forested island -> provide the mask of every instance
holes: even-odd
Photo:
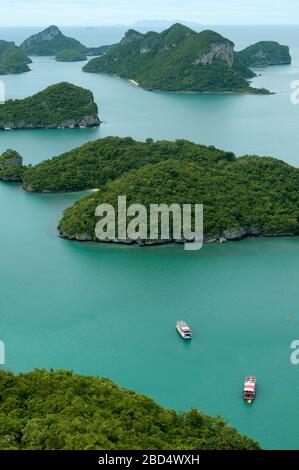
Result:
[[[72,50],[64,49],[66,50],[62,50],[56,54],[56,61],[61,62],[73,62],[84,61],[88,58],[86,52],[78,50]]]
[[[44,30],[31,36],[22,43],[20,47],[23,52],[31,56],[56,56],[56,60],[65,62],[85,60],[87,56],[98,56],[102,55],[115,46],[113,45],[105,45],[98,47],[87,47],[77,40],[73,38],[65,36],[56,25],[51,25]]]
[[[20,48],[16,46],[14,42],[10,42],[2,40],[0,40],[0,75],[11,74],[17,74],[26,72],[30,71],[29,65],[32,61]]]
[[[77,40],[73,38],[70,38],[64,35],[57,26],[52,25],[47,28],[39,33],[31,36],[22,43],[20,47],[27,55],[36,56],[56,56],[57,53],[63,50],[74,50],[84,52],[86,47]]]
[[[206,162],[173,159],[150,165],[146,165],[136,170],[133,170],[110,182],[100,191],[83,198],[72,207],[66,210],[59,224],[59,232],[62,237],[73,240],[86,241],[96,241],[95,227],[98,219],[95,215],[96,206],[103,203],[111,204],[117,212],[118,195],[126,195],[127,205],[142,203],[150,214],[150,204],[204,204],[204,242],[219,242],[242,239],[247,236],[272,236],[299,235],[299,197],[298,192],[299,170],[273,158],[246,156],[229,161],[225,159],[216,163],[208,158]],[[166,242],[160,239],[154,242],[150,240],[148,231],[148,239],[134,241],[127,238],[124,243],[148,244],[182,242],[184,238],[177,240],[173,236]],[[116,237],[115,242],[120,242]],[[128,217],[127,221],[133,220]]]
[[[146,89],[176,92],[221,92],[270,93],[266,90],[252,88],[247,79],[254,76],[251,70],[235,54],[233,42],[213,31],[208,30],[197,33],[191,29],[180,24],[176,24],[161,33],[151,32],[143,34],[133,30],[129,30],[121,42],[101,57],[93,59],[82,68],[86,72],[98,73],[103,72],[120,76],[128,79],[132,79]]]
[[[236,53],[237,57],[248,67],[260,67],[276,65],[287,65],[291,64],[292,59],[290,54],[289,47],[284,45],[280,45],[278,42],[272,41],[262,41],[248,47],[241,51]]]
[[[5,104],[0,106],[0,129],[8,129],[12,130],[17,129],[58,128],[90,127],[99,125],[98,109],[91,91],[82,88],[66,82],[63,82],[58,84],[50,86],[44,90],[30,97],[19,100],[8,100]]]
[[[0,450],[7,450],[172,450],[260,450],[259,443],[241,435],[221,418],[212,418],[195,409],[180,413],[163,408],[148,397],[120,387],[108,379],[84,376],[61,370],[55,371],[38,370],[17,375],[1,370],[0,375]]]
[[[95,210],[100,203],[108,203],[117,208],[117,196],[126,195],[128,204],[141,203],[147,207],[153,203],[204,204],[204,226],[205,242],[220,242],[228,240],[238,240],[248,236],[274,236],[299,235],[299,170],[275,158],[252,156],[236,157],[233,153],[183,140],[173,142],[148,140],[144,142],[138,142],[130,138],[107,137],[86,144],[62,155],[43,162],[35,166],[23,167],[22,178],[24,189],[30,192],[57,192],[76,191],[99,188],[101,190],[81,199],[72,207],[66,210],[59,224],[59,235],[72,240],[89,241],[96,241],[95,228],[97,221]],[[136,242],[140,244],[147,243],[146,240]],[[125,243],[134,243],[131,239]],[[168,242],[179,241],[172,239]]]

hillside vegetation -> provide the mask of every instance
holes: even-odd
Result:
[[[212,418],[194,409],[186,413],[179,413],[163,408],[147,397],[122,388],[107,379],[82,376],[65,371],[54,371],[36,370],[30,373],[16,375],[0,370],[0,450],[8,450],[169,450],[252,450],[259,449],[259,445],[249,438],[242,436],[234,429],[230,427],[220,418]]]
[[[31,71],[28,65],[32,62],[30,58],[26,56],[26,55],[21,49],[16,46],[14,42],[8,42],[0,39],[0,75],[9,74],[16,74]]]
[[[22,181],[23,168],[22,164],[23,160],[19,153],[11,149],[7,149],[0,157],[0,180],[7,181]]]
[[[101,188],[109,181],[118,177],[132,169],[136,169],[148,163],[157,163],[161,161],[176,158],[185,161],[196,161],[205,164],[211,164],[220,160],[231,160],[236,157],[230,152],[226,152],[212,147],[196,144],[183,140],[179,140],[175,142],[163,141],[154,142],[150,139],[146,142],[138,142],[130,138],[108,137],[85,144],[62,155],[43,162],[33,167],[27,168],[23,178],[23,185],[26,190],[35,192],[76,191],[94,188]]]

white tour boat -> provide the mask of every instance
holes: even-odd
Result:
[[[185,339],[190,339],[192,338],[192,334],[191,330],[187,324],[187,323],[181,320],[176,322],[176,328],[180,335]]]

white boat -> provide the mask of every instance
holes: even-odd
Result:
[[[9,127],[5,127],[4,130],[7,131],[12,131],[13,129]]]
[[[130,82],[134,85],[138,87],[141,85],[136,81],[132,79],[129,79]]]
[[[176,322],[176,328],[180,335],[185,339],[190,339],[192,338],[192,334],[191,330],[187,324],[187,323],[181,320],[180,320]]]

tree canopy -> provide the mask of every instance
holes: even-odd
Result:
[[[220,418],[212,418],[195,409],[180,413],[163,408],[147,397],[125,389],[104,378],[83,376],[61,370],[54,371],[38,370],[17,375],[0,370],[0,450],[153,450],[216,450],[220,449],[247,450],[260,449],[258,443],[241,435],[234,429],[230,427]]]

